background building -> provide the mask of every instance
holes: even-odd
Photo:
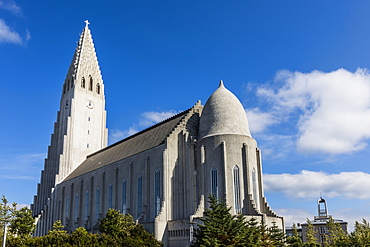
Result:
[[[314,219],[310,222],[313,226],[315,232],[315,236],[318,241],[318,243],[322,244],[325,243],[326,235],[329,233],[328,228],[328,222],[332,216],[328,214],[328,210],[326,202],[321,196],[317,203],[318,205],[318,216],[314,216]],[[304,223],[298,223],[297,226],[298,235],[301,237],[304,243],[307,242],[307,237],[308,223],[306,222]],[[338,219],[334,219],[334,223],[339,223],[344,232],[347,233],[347,229],[348,223],[342,220]],[[289,235],[293,235],[293,230],[291,227],[287,227],[286,230],[286,234]]]
[[[204,106],[199,102],[189,109],[114,144],[106,147],[107,137],[104,86],[87,20],[86,25],[82,33],[64,83],[59,112],[47,158],[32,208],[34,216],[38,218],[36,235],[46,234],[56,220],[61,220],[67,231],[71,231],[81,226],[92,232],[97,232],[99,221],[110,207],[130,214],[158,239],[164,242],[165,246],[186,246],[190,243],[193,227],[203,215],[204,209],[208,207],[207,196],[213,195],[226,201],[227,205],[232,207],[232,213],[245,215],[250,218],[256,218],[270,227],[274,221],[279,228],[284,229],[283,218],[276,215],[267,204],[263,191],[261,155],[256,142],[251,136],[245,111],[239,100],[221,82],[218,88],[209,98]]]

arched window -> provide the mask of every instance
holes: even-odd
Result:
[[[75,219],[78,219],[79,217],[79,196],[80,195],[76,194],[75,201]]]
[[[85,194],[85,219],[87,219],[89,215],[89,191],[87,190]]]
[[[84,88],[85,88],[85,83],[86,85],[85,79],[83,76],[81,82],[81,87]]]
[[[125,178],[122,183],[122,214],[127,214],[127,193],[126,195],[127,191],[127,183]]]
[[[66,84],[64,84],[63,87],[63,94],[67,93],[66,92]]]
[[[216,168],[214,166],[211,170],[211,192],[212,196],[216,197],[217,199],[218,197],[218,172]]]
[[[233,169],[233,175],[234,199],[234,203],[235,213],[237,214],[241,214],[241,207],[240,190],[240,181],[239,168],[236,164]]]
[[[69,90],[70,86],[70,80],[68,78],[67,83],[67,90]]]
[[[137,216],[139,217],[141,215],[142,211],[142,176],[140,173],[138,176],[137,183],[137,187],[138,185],[137,190]]]
[[[93,80],[91,76],[89,76],[89,90],[92,91],[93,89]]]
[[[98,82],[96,85],[96,90],[97,94],[100,94],[100,85]]]
[[[258,198],[258,192],[256,172],[255,168],[253,168],[252,171],[252,177],[253,193],[253,198],[257,207],[258,208],[259,208],[258,203],[259,205]]]
[[[110,207],[111,209],[113,204],[112,201],[112,184],[109,184],[108,191],[108,210]]]
[[[157,216],[159,214],[160,210],[161,199],[160,196],[160,171],[157,167],[155,170],[155,184],[154,188],[155,192],[155,216]]]
[[[100,211],[100,187],[98,187],[96,191],[96,202],[95,215],[96,213],[95,218],[97,220],[99,219]]]
[[[69,219],[69,205],[70,207],[69,202],[69,196],[67,196],[66,201],[66,206],[65,215],[66,219]]]

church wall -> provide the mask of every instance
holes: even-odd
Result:
[[[117,162],[108,165],[101,168],[64,182],[60,183],[56,189],[56,197],[54,203],[60,208],[54,212],[54,219],[60,219],[65,226],[67,231],[72,231],[78,227],[82,226],[94,232],[98,230],[98,219],[103,219],[109,207],[109,203],[114,208],[123,211],[122,204],[123,180],[126,179],[126,196],[127,204],[126,213],[130,213],[135,220],[139,219],[146,229],[153,233],[154,229],[155,208],[154,187],[154,174],[157,167],[163,175],[163,155],[164,145],[159,146]],[[139,173],[142,177],[142,210],[138,213],[138,179]],[[86,191],[88,191],[88,210],[86,214]],[[161,176],[161,183],[163,183],[163,176]],[[109,190],[111,185],[111,197]],[[100,198],[96,197],[100,192]],[[97,205],[99,205],[99,211],[97,211]],[[78,203],[78,208],[76,205],[76,200]]]
[[[253,169],[257,170],[256,149],[256,143],[254,139],[246,136],[238,135],[217,135],[204,138],[200,141],[200,146],[204,148],[205,157],[203,167],[204,187],[203,192],[206,199],[212,192],[212,185],[211,172],[212,168],[217,168],[217,182],[218,196],[223,199],[226,199],[227,206],[233,206],[233,213],[235,213],[234,180],[233,170],[236,165],[239,171],[240,204],[242,207],[240,212],[247,215],[248,209],[249,194],[253,194],[253,181],[250,180]],[[209,207],[208,202],[206,202],[206,207]],[[259,193],[258,198],[262,199]],[[256,175],[261,176],[261,174]]]
[[[189,244],[190,234],[190,218],[195,212],[197,207],[195,166],[196,160],[195,143],[197,130],[199,122],[199,107],[196,105],[192,110],[172,132],[166,140],[166,149],[164,155],[164,165],[165,169],[164,182],[164,195],[165,201],[164,206],[164,210],[158,218],[157,226],[161,226],[162,235],[159,239],[163,242],[165,246],[185,246]]]

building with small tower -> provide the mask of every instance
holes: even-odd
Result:
[[[193,228],[203,215],[204,209],[209,207],[208,196],[213,195],[225,201],[232,209],[232,214],[242,214],[263,222],[268,226],[275,224],[284,230],[283,218],[275,214],[265,200],[263,186],[261,152],[250,132],[246,113],[238,98],[224,86],[223,81],[203,106],[199,101],[187,110],[107,147],[107,136],[104,86],[88,21],[82,32],[70,66],[63,84],[60,105],[46,160],[32,208],[33,214],[37,219],[37,235],[45,235],[51,228],[54,221],[60,220],[69,233],[81,226],[92,232],[98,232],[99,222],[110,207],[131,215],[166,246],[188,246],[191,240]]]
[[[328,225],[328,221],[333,218],[334,222],[339,224],[345,233],[347,233],[347,229],[348,223],[343,220],[339,219],[334,219],[332,216],[328,214],[328,209],[327,205],[326,200],[320,197],[317,202],[318,215],[313,217],[315,218],[311,222],[314,229],[315,237],[318,241],[318,243],[323,244],[325,243],[326,236],[329,232]],[[307,241],[307,237],[308,223],[307,222],[303,223],[297,223],[297,227],[298,234],[302,239],[305,244]],[[286,235],[293,235],[293,229],[290,227],[286,227]]]

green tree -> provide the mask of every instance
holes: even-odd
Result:
[[[66,231],[62,229],[64,229],[64,227],[61,221],[59,220],[58,220],[54,222],[52,228],[53,229],[48,232],[49,235],[57,235],[66,234]]]
[[[285,235],[283,231],[276,225],[276,222],[273,222],[273,226],[268,229],[269,243],[270,241],[271,246],[273,246],[280,247],[285,246]]]
[[[105,218],[101,222],[99,229],[102,234],[102,241],[110,246],[115,246],[119,245],[124,246],[162,246],[163,244],[155,239],[153,235],[147,232],[141,224],[136,224],[133,219],[131,215],[127,214],[125,215],[121,214],[118,210],[113,209],[109,209]]]
[[[339,247],[350,246],[350,241],[349,237],[345,231],[344,233],[344,231],[339,223],[334,221],[334,220],[331,216],[329,220],[327,223],[328,229],[328,233],[326,236],[326,244],[335,247]]]
[[[286,241],[287,245],[291,247],[299,247],[303,246],[303,244],[302,240],[299,236],[297,228],[295,224],[293,223],[292,229],[293,231],[293,235],[291,236],[287,236]]]
[[[73,234],[68,235],[68,241],[71,246],[88,247],[102,246],[99,243],[99,236],[98,234],[94,234],[87,232],[87,230],[83,227],[79,227],[73,232],[71,233]]]
[[[366,221],[366,219],[363,219],[362,222],[355,222],[355,228],[350,237],[352,245],[355,246],[366,246],[370,245],[370,226],[369,222]]]
[[[247,225],[245,234],[244,234],[242,242],[244,243],[248,243],[250,247],[251,246],[258,246],[261,241],[261,236],[260,227],[258,222],[256,218],[251,218],[250,220],[246,221]]]
[[[109,235],[113,237],[126,236],[130,236],[130,233],[135,226],[135,223],[131,215],[127,214],[123,215],[118,210],[112,209],[108,209],[108,211],[105,218],[101,220],[100,226],[99,229],[101,233]]]
[[[314,229],[314,227],[309,219],[307,217],[307,225],[308,223],[306,234],[306,238],[307,242],[302,246],[308,247],[321,246],[318,242],[317,238],[315,236],[316,232],[317,233]]]
[[[8,225],[11,220],[12,220],[14,216],[14,212],[16,211],[16,203],[12,203],[10,206],[8,203],[8,201],[4,195],[2,195],[2,197],[0,201],[0,232],[1,238],[0,243],[2,244],[4,240],[6,237],[4,233],[4,225]]]
[[[63,231],[64,227],[59,219],[56,221],[55,221],[52,227],[52,230],[49,231],[47,235],[40,238],[41,242],[43,245],[41,246],[69,246],[67,245],[68,241],[68,235],[66,231],[64,229]]]
[[[193,246],[233,246],[258,246],[259,237],[256,234],[255,230],[250,228],[250,226],[243,215],[231,215],[230,211],[231,207],[228,208],[225,203],[210,195],[209,199],[210,205],[210,209],[206,209],[204,213],[204,217],[201,218],[203,224],[198,224],[199,228],[195,230],[194,236],[196,241],[191,245]],[[255,222],[250,223],[254,224]]]
[[[29,237],[34,233],[35,229],[35,221],[33,217],[32,216],[32,212],[29,208],[25,207],[24,207],[19,210],[14,211],[14,219],[11,221],[10,226],[10,232],[23,238]]]

